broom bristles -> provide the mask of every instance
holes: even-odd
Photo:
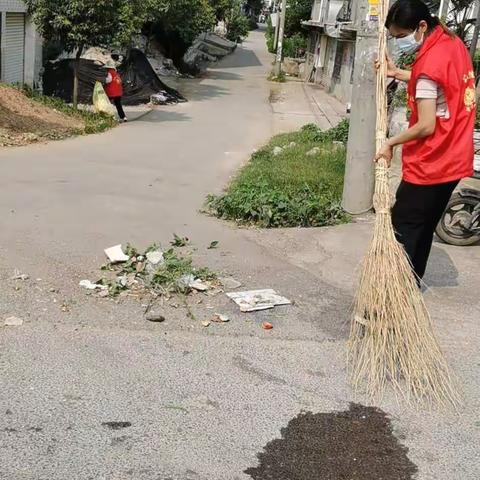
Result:
[[[458,405],[459,397],[447,364],[435,335],[432,323],[421,292],[406,253],[396,239],[391,217],[392,200],[390,190],[387,163],[382,160],[377,164],[374,203],[376,217],[373,238],[362,268],[351,327],[349,347],[349,362],[353,386],[357,391],[363,388],[368,396],[375,401],[381,399],[389,382],[410,401],[419,400],[446,405]],[[377,76],[377,150],[382,147],[386,139],[388,119],[387,114],[386,80],[387,76],[386,55],[387,51],[386,34],[379,32],[379,54],[380,66]],[[389,0],[381,0],[378,24],[383,28]]]
[[[359,391],[363,385],[369,398],[377,400],[381,399],[389,380],[408,400],[425,400],[440,404],[457,404],[459,399],[447,364],[434,333],[432,322],[406,253],[395,237],[389,209],[382,210],[384,198],[390,198],[386,167],[380,166],[377,170],[377,183],[384,185],[385,194],[376,196],[376,218],[373,239],[363,265],[355,305],[350,337],[350,355],[351,375],[354,388]]]

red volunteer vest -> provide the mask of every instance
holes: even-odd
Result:
[[[112,82],[105,84],[105,91],[108,97],[111,98],[119,97],[123,96],[123,87],[121,77],[115,69],[108,69],[108,73],[112,76]]]
[[[418,122],[418,111],[416,103],[416,86],[419,76],[426,76],[437,83],[444,90],[450,115],[449,119],[438,118],[434,134],[428,137],[407,143],[403,148],[403,179],[409,183],[425,185],[445,183],[468,177],[473,175],[473,133],[475,120],[476,102],[475,77],[470,56],[462,41],[458,37],[452,38],[441,27],[437,27],[427,38],[421,48],[413,65],[411,80],[408,84],[408,104],[411,110],[410,127]]]

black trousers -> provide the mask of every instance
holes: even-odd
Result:
[[[125,113],[123,109],[122,102],[122,97],[112,97],[110,100],[112,101],[117,109],[118,114],[120,119],[122,120],[126,117]]]
[[[396,201],[392,211],[392,219],[397,239],[404,247],[410,259],[414,271],[420,280],[425,273],[432,246],[434,233],[437,226],[452,194],[459,181],[433,185],[417,185],[402,181],[397,192]]]

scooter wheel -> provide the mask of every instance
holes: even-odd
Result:
[[[479,202],[477,198],[466,196],[462,196],[458,194],[454,194],[448,204],[447,208],[442,217],[437,227],[436,232],[437,236],[446,243],[457,246],[468,246],[473,245],[480,241],[480,236],[472,233],[468,228],[471,222],[472,213]]]

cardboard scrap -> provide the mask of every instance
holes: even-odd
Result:
[[[225,294],[237,304],[242,312],[250,312],[271,309],[276,306],[287,305],[291,305],[291,301],[286,298],[279,295],[272,289],[266,289],[264,290],[258,290],[242,292],[232,292]]]
[[[107,286],[102,285],[100,284],[96,284],[92,282],[89,280],[82,280],[79,282],[79,286],[88,290],[92,290],[92,291],[97,289],[100,290],[107,290]]]
[[[126,262],[129,260],[129,256],[128,256],[124,253],[122,249],[122,245],[117,245],[112,247],[111,247],[104,250],[105,253],[111,263],[115,263]]]
[[[20,318],[15,316],[11,316],[7,318],[6,318],[4,322],[4,325],[7,326],[19,326],[23,325],[23,319]]]

